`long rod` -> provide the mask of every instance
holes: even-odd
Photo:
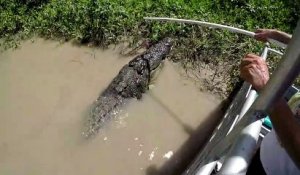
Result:
[[[216,28],[224,30],[227,30],[234,33],[238,33],[246,35],[250,37],[254,37],[255,33],[250,31],[229,26],[213,23],[201,21],[192,20],[182,19],[173,18],[159,17],[144,17],[145,21],[146,20],[163,21],[174,22],[182,23],[195,24],[208,27]],[[285,48],[286,46],[286,45],[278,41],[276,41],[272,39],[268,39],[269,42],[273,44],[282,48]]]

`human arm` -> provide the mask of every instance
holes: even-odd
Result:
[[[273,106],[268,112],[269,112],[272,123],[281,143],[290,156],[298,167],[300,168],[300,126],[297,122],[291,110],[284,99],[279,99]],[[255,89],[259,92],[264,88],[266,84],[269,79],[269,75],[268,68],[266,64],[259,56],[253,54],[249,54],[241,61],[240,71],[241,77],[245,80],[252,84]]]
[[[277,135],[282,145],[285,149],[294,162],[297,167],[300,168],[300,126],[291,110],[286,101],[282,98],[276,102],[270,110],[270,118],[271,120]]]
[[[285,44],[288,44],[291,39],[291,35],[281,31],[273,29],[259,29],[255,31],[255,35],[254,38],[260,41],[266,42],[268,38],[276,40],[281,42]]]

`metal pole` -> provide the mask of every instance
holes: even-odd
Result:
[[[249,163],[253,155],[259,135],[260,127],[262,123],[261,120],[257,120],[264,114],[271,109],[272,105],[279,99],[280,99],[286,90],[293,82],[295,78],[299,75],[300,67],[300,22],[298,22],[298,25],[293,35],[292,39],[282,60],[280,63],[280,65],[275,72],[260,95],[253,104],[250,109],[234,129],[235,133],[241,130],[241,134],[234,143],[228,154],[226,158],[219,174],[245,174]]]
[[[283,56],[283,53],[277,50],[270,48],[268,48],[268,50],[281,56]]]
[[[210,140],[205,147],[199,154],[191,164],[187,170],[182,174],[187,175],[195,175],[197,172],[197,175],[208,175],[212,172],[215,167],[214,166],[221,157],[227,153],[233,141],[227,143],[229,144],[224,144],[224,138],[227,138],[226,134],[234,121],[238,116],[245,101],[251,89],[251,84],[244,82],[238,93],[227,110],[225,114],[221,123],[219,124]]]
[[[230,151],[226,158],[219,174],[223,175],[227,175],[240,174],[238,175],[246,174],[246,172],[252,157],[254,154],[255,148],[257,147],[257,143],[259,136],[261,128],[262,122],[261,120],[258,120],[245,127],[242,131],[241,135],[238,138],[235,144],[233,145],[232,146]]]
[[[197,171],[195,175],[210,175],[213,171],[215,168],[217,164],[217,161],[212,161],[203,166]]]

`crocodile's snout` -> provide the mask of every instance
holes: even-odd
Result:
[[[173,40],[172,39],[167,37],[168,38],[165,38],[161,41],[164,43],[166,44],[164,45],[171,47],[173,43]]]
[[[147,59],[149,64],[150,69],[151,71],[157,68],[160,64],[166,57],[170,50],[173,42],[171,38],[165,38],[159,42],[155,47],[150,48],[146,54],[144,55],[144,59]],[[149,54],[150,53],[152,54]]]

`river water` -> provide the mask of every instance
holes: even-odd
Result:
[[[61,44],[57,42],[36,39],[34,43],[27,41],[23,43],[19,49],[12,51],[6,51],[0,54],[0,175],[100,175],[114,175],[118,174],[127,175],[152,174],[177,174],[186,166],[199,149],[209,135],[219,116],[220,100],[207,93],[200,92],[192,82],[182,76],[182,71],[176,64],[166,61],[164,65],[148,91],[141,100],[132,99],[130,103],[125,106],[119,117],[108,123],[106,127],[100,130],[96,137],[88,140],[82,137],[83,122],[90,105],[107,86],[123,65],[133,58],[120,56],[118,47],[105,50],[74,46],[69,43]]]

